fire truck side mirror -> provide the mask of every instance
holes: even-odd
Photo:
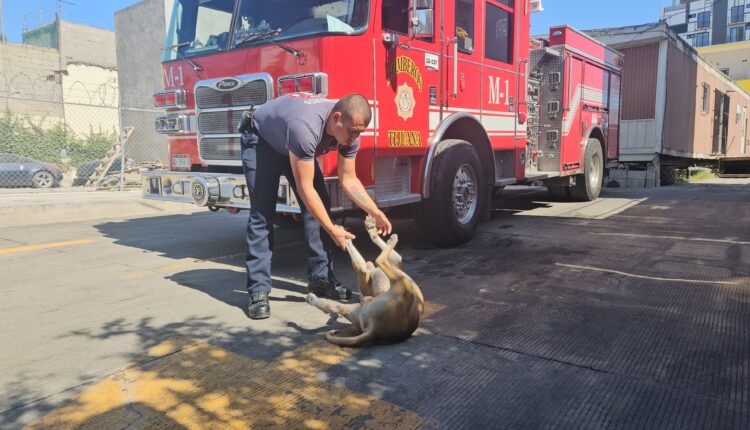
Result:
[[[412,29],[412,39],[428,39],[433,37],[434,33],[434,10],[430,8],[431,9],[421,9],[413,10],[410,22]]]

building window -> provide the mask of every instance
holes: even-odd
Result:
[[[475,20],[474,5],[474,0],[456,0],[455,4],[456,28],[456,36],[458,43],[458,51],[465,53],[470,54],[474,51],[474,47],[473,43],[474,39],[474,24]]]
[[[697,15],[697,28],[706,28],[710,27],[711,23],[711,12],[702,12]]]
[[[744,41],[744,27],[732,27],[730,28],[729,39],[729,43]]]
[[[703,82],[702,89],[702,113],[705,114],[709,113],[710,105],[710,88],[708,84],[704,83]]]
[[[696,33],[693,42],[693,46],[695,47],[699,47],[708,46],[709,44],[709,33],[707,32],[704,32],[700,33]]]
[[[737,23],[744,22],[744,6],[733,6],[731,9],[731,14],[730,23]]]

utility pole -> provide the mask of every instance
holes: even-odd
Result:
[[[4,13],[3,2],[4,1],[0,0],[0,43],[6,43],[7,41],[7,37],[5,33]]]

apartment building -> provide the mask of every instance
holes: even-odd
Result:
[[[672,6],[664,8],[661,15],[662,20],[692,46],[696,48],[714,45],[739,42],[750,40],[750,0],[679,0],[673,0]]]

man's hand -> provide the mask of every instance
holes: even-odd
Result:
[[[385,236],[386,235],[390,235],[392,231],[392,226],[390,222],[386,216],[382,211],[378,211],[371,216],[375,219],[376,227],[378,234]]]
[[[346,240],[354,240],[356,237],[352,234],[344,229],[343,227],[334,225],[328,232],[331,238],[338,247],[345,251],[346,249]]]

